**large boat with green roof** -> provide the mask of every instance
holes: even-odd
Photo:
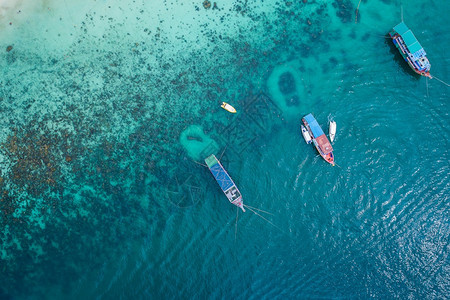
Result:
[[[412,69],[418,74],[427,77],[432,78],[430,71],[431,65],[429,61],[426,56],[426,52],[421,45],[410,29],[408,28],[404,22],[401,22],[393,28],[393,29],[389,34],[394,44],[398,49],[403,58],[404,58]]]

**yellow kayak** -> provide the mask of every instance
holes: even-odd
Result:
[[[227,103],[223,102],[222,103],[221,107],[228,111],[228,112],[232,113],[236,113],[236,109],[232,106]]]

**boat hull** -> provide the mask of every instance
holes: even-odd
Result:
[[[307,144],[311,144],[312,143],[312,139],[309,132],[308,131],[304,125],[301,125],[301,129],[302,133],[304,139]]]
[[[242,196],[240,192],[234,182],[214,154],[212,154],[204,160],[219,185],[229,201],[231,203],[242,209],[244,213],[245,211]]]
[[[235,108],[227,103],[223,102],[222,103],[221,107],[231,113],[235,113],[237,112]]]
[[[313,139],[313,143],[316,149],[321,156],[325,161],[329,163],[333,166],[335,165],[334,158],[334,156],[332,152],[325,154],[322,152],[320,147],[316,140],[317,139]]]
[[[422,76],[432,78],[430,74],[430,70],[431,66],[422,47],[413,34],[406,25],[402,22],[393,28],[393,30],[389,32],[389,36],[390,36],[395,46],[403,58],[414,72]],[[409,43],[412,48],[414,53],[412,53],[407,43]],[[399,30],[400,32],[396,31]]]

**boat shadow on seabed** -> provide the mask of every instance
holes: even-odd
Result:
[[[392,38],[388,35],[390,34],[386,34],[385,37],[385,44],[389,46],[389,51],[392,55],[393,56],[393,60],[397,63],[404,73],[405,73],[411,76],[416,80],[420,80],[422,76],[413,71],[405,60],[399,52],[392,41]]]

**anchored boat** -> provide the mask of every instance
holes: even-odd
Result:
[[[304,139],[307,144],[311,144],[312,140],[312,139],[308,131],[304,125],[301,125],[301,129],[302,133]]]
[[[224,168],[214,154],[212,154],[205,159],[205,162],[211,172],[222,190],[225,194],[230,202],[240,208],[245,212],[244,206],[241,194],[237,187]]]
[[[336,131],[336,122],[334,121],[330,121],[329,126],[329,133],[330,141],[333,142],[335,137]]]
[[[430,74],[431,65],[428,59],[427,59],[425,50],[423,48],[410,29],[406,25],[404,22],[401,22],[393,28],[393,29],[389,34],[394,44],[397,48],[402,56],[407,62],[412,69],[418,74],[426,77],[433,78]]]
[[[303,123],[310,135],[313,143],[317,150],[324,160],[334,166],[335,164],[334,160],[333,149],[327,137],[316,120],[312,114],[308,114],[301,119]]]
[[[236,113],[236,109],[232,106],[229,104],[225,102],[222,102],[222,103],[221,107],[228,111],[228,112],[232,113]]]

